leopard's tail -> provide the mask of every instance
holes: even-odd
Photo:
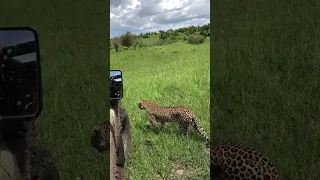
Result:
[[[204,138],[205,138],[205,143],[208,148],[210,145],[210,140],[203,128],[202,128],[196,119],[193,119],[192,124],[193,128]]]

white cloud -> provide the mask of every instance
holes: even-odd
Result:
[[[210,0],[111,0],[110,5],[110,32],[111,37],[118,36],[123,34],[127,31],[138,34],[140,33],[156,31],[163,30],[174,29],[196,25],[200,26],[206,24],[210,22]]]

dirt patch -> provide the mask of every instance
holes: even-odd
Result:
[[[192,165],[190,164],[184,164],[184,165],[179,162],[175,162],[173,165],[170,175],[169,179],[172,180],[185,180],[190,179],[193,169],[194,169]]]
[[[191,176],[194,169],[194,167],[190,164],[183,164],[179,162],[174,162],[176,163],[173,163],[171,171],[169,177],[169,180],[186,180],[190,179]],[[168,178],[165,177],[162,172],[157,172],[156,177],[157,180],[167,180]]]

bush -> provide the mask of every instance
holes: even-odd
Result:
[[[112,42],[113,42],[113,45],[117,53],[119,51],[120,43],[120,39],[118,38],[114,38]]]
[[[204,43],[205,37],[201,35],[190,35],[188,38],[188,43],[191,44],[200,44]]]
[[[200,36],[201,35],[205,37],[208,35],[208,32],[204,30],[201,30],[200,32]]]
[[[129,50],[129,48],[125,46],[124,46],[120,49],[125,50]]]
[[[177,35],[172,34],[168,37],[167,41],[168,39],[168,43],[173,43],[177,42],[179,36]]]
[[[138,48],[146,47],[146,43],[145,45],[141,40],[138,45],[140,47]]]
[[[159,40],[164,40],[168,38],[169,34],[169,33],[162,31],[160,31]]]
[[[145,38],[149,38],[149,34],[142,34],[141,37],[147,39]]]
[[[146,46],[143,42],[142,40],[138,39],[136,39],[133,44],[134,51],[137,47],[142,48],[140,47],[145,47]]]
[[[161,46],[164,45],[169,43],[166,41],[166,40],[160,39],[156,41],[152,44],[155,46]]]
[[[139,43],[140,42],[136,41],[133,43],[133,49],[135,50]]]
[[[127,32],[127,33],[123,35],[120,37],[121,41],[121,45],[127,47],[131,47],[134,43],[135,38],[136,40],[136,36],[133,34],[129,32]]]

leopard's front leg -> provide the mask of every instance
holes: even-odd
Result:
[[[151,114],[148,114],[148,119],[150,124],[153,126],[157,124],[158,124],[158,123],[155,116]]]

